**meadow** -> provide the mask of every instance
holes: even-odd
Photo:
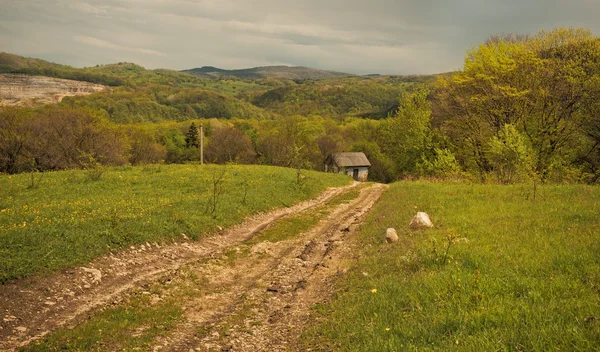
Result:
[[[360,257],[349,273],[338,280],[333,300],[312,308],[316,323],[302,335],[303,349],[350,351],[393,351],[416,350],[513,351],[594,350],[600,346],[600,188],[580,185],[543,185],[534,195],[532,185],[515,185],[511,186],[414,182],[399,182],[392,185],[361,227],[357,238]],[[408,224],[417,211],[425,211],[431,216],[436,228],[427,230],[410,230]],[[400,237],[399,243],[387,244],[383,241],[387,227],[395,227]]]
[[[238,223],[248,215],[294,204],[298,201],[315,197],[327,187],[349,184],[350,178],[340,175],[303,171],[299,179],[297,170],[266,166],[225,166],[189,164],[185,165],[159,165],[81,170],[11,175],[0,175],[0,284],[34,274],[45,275],[61,269],[86,263],[96,257],[134,245],[148,242],[167,243],[182,239],[182,233],[193,240]]]

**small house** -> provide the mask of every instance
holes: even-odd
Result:
[[[342,152],[338,153],[334,153],[327,157],[325,161],[325,171],[329,172],[346,174],[353,177],[356,181],[367,181],[369,168],[371,165],[364,153],[360,152]]]

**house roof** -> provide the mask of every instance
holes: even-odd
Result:
[[[339,153],[332,153],[331,157],[335,163],[340,167],[359,166],[371,166],[371,165],[364,153],[360,152],[343,152]]]

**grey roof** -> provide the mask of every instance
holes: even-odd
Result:
[[[340,167],[357,166],[371,166],[371,165],[364,153],[360,152],[342,152],[338,153],[334,153],[330,156],[336,164]]]

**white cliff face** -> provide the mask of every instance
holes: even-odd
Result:
[[[107,86],[85,82],[72,80],[54,78],[42,76],[36,76],[13,74],[0,74],[0,106],[33,106],[59,103],[65,96],[72,96],[85,95],[110,90]]]

